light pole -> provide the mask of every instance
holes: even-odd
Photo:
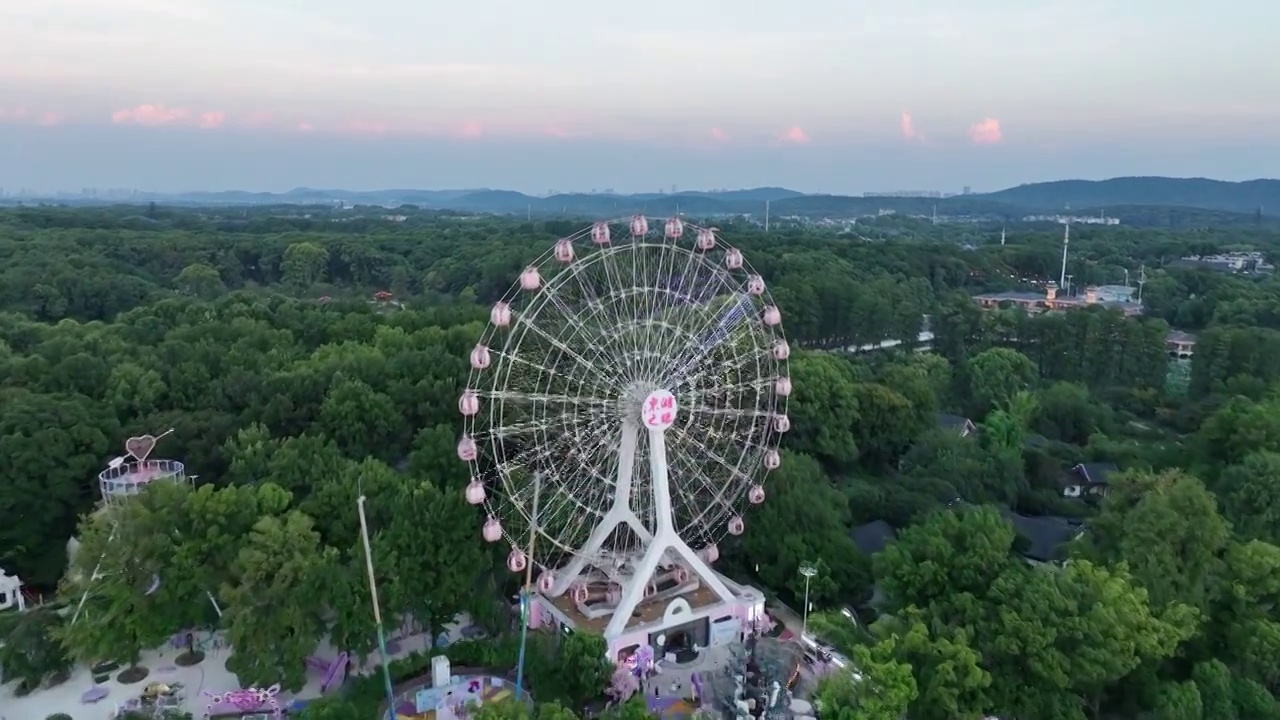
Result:
[[[389,660],[385,635],[382,621],[370,546],[367,523],[364,506],[367,498],[362,494],[357,499],[357,507],[360,524],[361,538],[370,588],[372,606],[376,629],[384,683],[384,688],[388,705],[388,718],[395,718],[395,703],[393,686],[389,671]]]
[[[805,563],[799,567],[799,572],[805,579],[804,604],[802,615],[802,643],[807,633],[807,617],[809,610],[809,598],[810,580],[819,572],[813,564]]]

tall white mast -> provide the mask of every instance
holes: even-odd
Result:
[[[1069,236],[1069,223],[1064,223],[1064,233],[1061,268],[1059,285],[1060,289],[1065,287],[1066,279],[1066,273],[1068,252]]]

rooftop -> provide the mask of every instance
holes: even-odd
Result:
[[[865,554],[873,555],[883,550],[896,536],[896,530],[884,520],[877,520],[852,529],[850,535],[858,549]]]
[[[704,582],[700,582],[696,589],[672,596],[662,595],[649,600],[642,601],[626,625],[626,630],[633,630],[662,620],[668,604],[677,597],[684,598],[688,603],[691,611],[695,611],[718,604],[721,598]],[[571,620],[575,629],[602,635],[612,616],[608,615],[591,619],[580,611],[576,602],[568,592],[556,597],[545,598],[561,612]]]
[[[962,428],[973,422],[968,418],[958,415],[943,413],[937,414],[937,420],[940,427],[948,429],[955,428]]]
[[[1083,531],[1083,526],[1080,522],[1070,519],[1052,516],[1024,516],[1005,510],[1004,517],[1012,525],[1020,540],[1017,544],[1021,555],[1029,559],[1044,562],[1062,559],[1062,546],[1079,536]]]

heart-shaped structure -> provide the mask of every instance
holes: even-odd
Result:
[[[129,438],[125,444],[127,452],[135,458],[138,462],[142,462],[146,460],[154,449],[157,442],[157,438],[151,435],[144,435]]]

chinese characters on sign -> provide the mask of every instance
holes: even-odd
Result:
[[[673,423],[675,414],[675,398],[667,391],[660,390],[652,393],[647,398],[643,415],[644,421],[647,426],[655,429],[668,427]]]

